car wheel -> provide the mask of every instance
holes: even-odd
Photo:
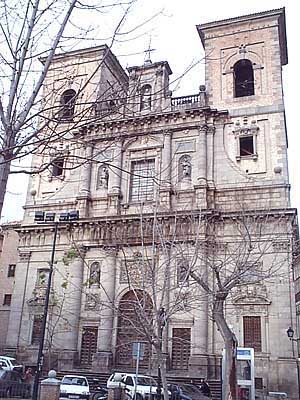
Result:
[[[136,399],[134,400],[143,400],[143,398],[141,394],[137,393],[136,395]]]

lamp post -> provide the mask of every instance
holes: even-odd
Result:
[[[158,330],[159,342],[160,354],[162,351],[162,337],[163,329],[166,323],[166,313],[164,308],[161,308],[159,312],[158,321]],[[157,400],[161,400],[162,388],[161,370],[160,367],[160,360],[158,363],[158,371],[157,388],[156,393],[157,391]]]
[[[300,377],[299,358],[299,342],[300,338],[294,338],[294,331],[292,327],[290,326],[287,330],[286,332],[288,337],[292,342],[296,342],[297,348],[297,357],[296,361],[297,371],[298,391],[299,398],[300,400]],[[295,358],[294,348],[293,346],[293,355]]]
[[[59,221],[55,221],[55,213],[51,212],[45,214],[43,211],[37,211],[34,218],[35,222],[48,224],[49,222],[53,223],[54,227],[54,235],[52,245],[50,265],[47,286],[45,296],[45,300],[39,342],[39,347],[36,367],[36,371],[33,388],[32,396],[32,400],[38,400],[38,392],[39,382],[42,370],[43,362],[43,353],[48,311],[53,271],[55,253],[57,236],[58,228],[59,224],[65,222],[71,222],[79,219],[79,211],[72,211],[68,213],[62,213],[59,218]]]

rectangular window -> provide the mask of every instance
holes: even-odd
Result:
[[[9,264],[8,269],[7,277],[15,277],[15,273],[16,265],[14,264]]]
[[[253,348],[257,352],[261,352],[262,350],[261,335],[261,318],[258,316],[246,316],[244,317],[243,318],[243,327],[244,343],[244,347],[249,347]]]
[[[244,136],[246,137],[241,137],[239,138],[240,152],[240,157],[254,156],[254,143],[253,136]]]
[[[12,295],[10,294],[5,294],[4,297],[3,305],[10,306],[11,304]]]
[[[63,175],[64,161],[64,157],[56,157],[52,162],[52,176],[54,177],[58,177]]]
[[[34,316],[32,333],[31,344],[35,344],[35,345],[39,344],[40,340],[41,331],[42,325],[42,316]]]
[[[151,159],[150,160],[134,161],[131,166],[131,171],[130,194],[130,200],[134,202],[145,201],[149,201],[153,200],[154,194],[154,184],[155,164],[155,160]]]

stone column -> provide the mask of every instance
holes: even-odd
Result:
[[[82,196],[90,196],[91,176],[91,172],[93,152],[93,144],[89,143],[86,144],[85,153],[85,158],[86,160],[82,166],[81,169],[80,190],[79,195]]]
[[[112,162],[112,166],[109,172],[108,194],[109,198],[109,205],[113,212],[118,209],[121,192],[122,164],[122,154],[123,156],[122,142],[116,141],[114,148],[114,154]]]
[[[86,161],[84,163],[81,167],[81,169],[79,193],[77,197],[78,201],[78,209],[81,216],[88,217],[89,212],[88,211],[88,199],[90,198],[91,178],[91,174],[92,164],[91,160],[93,155],[93,144],[87,142],[85,150],[85,157]]]
[[[214,168],[214,142],[215,128],[214,126],[210,126],[207,131],[207,179],[209,186],[214,185],[214,180],[213,176]]]
[[[207,181],[207,126],[203,125],[202,125],[198,127],[199,134],[198,139],[198,147],[197,151],[198,155],[198,184],[201,185],[206,185]]]
[[[101,298],[102,309],[98,337],[98,350],[93,359],[93,369],[100,371],[109,371],[112,364],[112,344],[115,309],[115,296],[116,274],[116,265],[117,249],[113,247],[106,247],[104,250],[106,254],[105,259],[101,268],[101,287],[102,285]]]
[[[198,128],[199,134],[197,143],[198,165],[198,176],[196,186],[195,184],[196,200],[197,206],[201,209],[207,209],[207,125],[200,125]]]
[[[172,146],[172,132],[168,131],[164,131],[164,145],[162,151],[161,174],[161,185],[159,190],[160,194],[160,203],[165,206],[170,207],[171,197],[170,199],[171,185],[172,156],[171,152]]]
[[[163,279],[167,279],[166,287],[164,295],[164,302],[163,302],[167,317],[169,315],[170,297],[170,282],[171,276],[170,278],[171,271],[170,273],[171,247],[166,243],[164,247],[164,252],[161,258],[164,266],[163,271]],[[163,360],[165,364],[166,368],[169,357],[168,356],[169,332],[169,324],[168,319],[163,329],[162,342]]]
[[[114,146],[114,154],[112,162],[112,166],[111,170],[109,174],[109,194],[120,194],[121,185],[121,181],[122,171],[121,172],[122,164],[122,142],[118,141],[117,141]]]
[[[196,372],[198,376],[207,376],[208,372],[208,331],[208,299],[206,299],[204,292],[199,288],[202,293],[203,301],[201,305],[198,309],[195,315],[194,319],[193,336],[191,354],[189,363],[191,371]],[[207,266],[204,258],[200,266],[199,265],[199,270],[206,271],[207,276]]]
[[[168,131],[164,131],[164,145],[162,151],[162,168],[161,175],[162,183],[163,187],[165,187],[169,188],[171,185],[171,171],[172,165],[171,154],[172,132]]]
[[[60,343],[61,348],[65,348],[64,352],[59,355],[60,369],[72,369],[78,349],[81,311],[81,304],[82,294],[81,290],[83,283],[83,274],[84,266],[85,248],[80,248],[80,254],[68,265],[64,275],[69,272],[67,285],[64,293],[62,293],[61,299],[63,310],[62,314],[65,320],[59,322],[64,323],[65,329],[61,334],[56,336],[56,340]]]

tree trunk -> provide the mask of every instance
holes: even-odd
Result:
[[[3,156],[0,156],[0,217],[2,216],[2,212],[5,194],[6,192],[8,178],[11,164],[11,161],[6,161]]]
[[[222,294],[215,299],[213,309],[213,317],[221,334],[224,341],[225,347],[225,358],[224,367],[222,371],[222,377],[223,383],[222,387],[223,391],[222,396],[222,400],[237,400],[237,383],[236,366],[237,340],[234,334],[231,330],[227,324],[224,314],[224,306],[225,300],[227,296]]]

